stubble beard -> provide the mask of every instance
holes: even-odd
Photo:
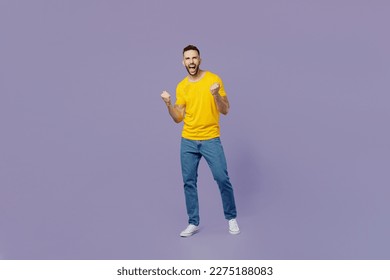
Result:
[[[186,66],[186,69],[189,75],[192,76],[196,76],[198,74],[199,70],[199,65],[196,65],[194,70],[195,70],[192,74],[189,66]]]

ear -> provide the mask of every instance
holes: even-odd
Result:
[[[185,66],[185,63],[183,59],[182,62],[183,66]]]

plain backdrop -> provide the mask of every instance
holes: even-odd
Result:
[[[274,1],[140,1],[89,1],[26,1],[0,0],[0,258],[5,259],[389,259],[390,135],[389,126],[390,110],[390,36],[390,2],[384,0]],[[159,95],[166,89],[174,96],[176,85],[187,73],[181,63],[183,46],[194,44],[201,48],[202,68],[218,74],[223,80],[231,105],[230,114],[221,117],[222,140],[228,162],[228,169],[235,191],[241,235],[231,236],[228,231],[217,186],[205,161],[200,162],[199,177],[201,232],[190,238],[180,238],[179,233],[187,224],[179,158],[181,127],[171,120]]]

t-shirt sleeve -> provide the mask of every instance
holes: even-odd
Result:
[[[217,83],[221,84],[220,85],[220,88],[219,93],[221,96],[225,96],[227,95],[225,91],[224,85],[221,78],[218,76],[217,77]]]
[[[176,100],[175,104],[178,105],[185,105],[186,103],[184,98],[183,91],[182,87],[179,85],[181,84],[177,85],[176,90]]]

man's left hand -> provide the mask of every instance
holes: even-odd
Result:
[[[214,83],[210,88],[211,94],[214,96],[218,94],[219,92],[220,87],[219,83]]]

